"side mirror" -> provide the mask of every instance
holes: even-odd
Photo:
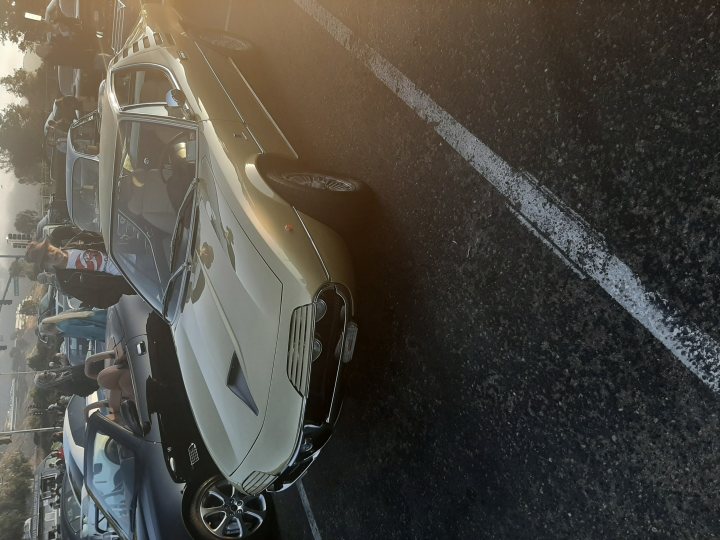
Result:
[[[166,97],[166,103],[168,107],[173,108],[184,108],[187,102],[186,96],[182,90],[176,89],[172,89],[167,92]]]
[[[144,427],[140,419],[136,405],[132,400],[126,399],[122,401],[120,408],[120,415],[123,420],[131,431],[133,433],[138,436],[142,437],[145,433]]]

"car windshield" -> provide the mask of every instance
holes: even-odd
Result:
[[[185,206],[180,216],[182,204],[196,175],[196,138],[194,130],[150,121],[127,121],[122,123],[119,133],[115,172],[115,184],[111,230],[111,251],[115,260],[128,278],[156,310],[163,311],[163,296],[172,274],[183,262],[190,234],[189,204]],[[180,287],[170,287],[177,293]]]
[[[99,161],[81,157],[75,160],[72,173],[72,192],[68,195],[71,197],[72,221],[81,229],[100,233],[99,216],[98,185],[99,171]]]
[[[90,445],[91,455],[91,462],[88,472],[87,487],[106,515],[110,517],[127,537],[132,537],[135,502],[135,481],[136,469],[134,453],[115,439],[100,431],[95,433],[94,437]]]
[[[68,136],[74,151],[81,154],[92,156],[98,155],[99,147],[98,117],[97,113],[91,113],[74,123],[69,130]]]
[[[79,499],[71,483],[69,475],[66,475],[62,487],[62,515],[68,526],[78,535],[82,527],[81,510]]]

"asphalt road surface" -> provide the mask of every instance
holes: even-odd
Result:
[[[720,261],[717,234],[720,223],[720,11],[715,2],[679,0],[672,2],[397,0],[391,2],[339,0],[175,0],[179,12],[210,27],[229,30],[255,43],[254,52],[237,60],[256,91],[301,156],[326,168],[366,180],[378,199],[362,230],[348,237],[358,274],[361,335],[343,413],[335,436],[300,486],[276,497],[286,539],[720,537],[720,433],[718,399]]]

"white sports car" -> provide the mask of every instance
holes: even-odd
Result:
[[[154,4],[143,7],[140,23],[110,65],[98,108],[101,116],[99,201],[101,229],[110,254],[132,285],[171,326],[185,386],[201,436],[220,471],[246,494],[282,489],[302,476],[329,438],[339,413],[344,365],[352,358],[357,333],[353,271],[345,244],[332,227],[364,204],[368,189],[359,181],[325,173],[303,164],[256,95],[239,67],[250,44],[228,33],[204,31],[185,24],[172,8]]]

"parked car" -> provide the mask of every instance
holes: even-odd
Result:
[[[99,116],[97,112],[93,112],[76,121],[69,129],[67,141],[66,174],[66,189],[67,207],[71,221],[81,229],[94,232],[100,232],[98,195],[99,157]]]
[[[45,149],[45,153],[48,163],[52,164],[54,151],[56,150],[60,153],[65,153],[67,132],[72,122],[76,120],[81,106],[79,100],[73,96],[63,96],[54,100],[52,109],[48,116],[44,125],[44,139],[43,144]]]
[[[329,438],[339,414],[345,366],[352,357],[357,334],[353,269],[345,243],[332,227],[364,206],[367,186],[356,180],[322,172],[302,162],[244,77],[238,63],[249,49],[247,42],[226,33],[201,31],[186,23],[168,5],[146,4],[142,20],[121,52],[112,60],[101,101],[100,176],[100,227],[110,254],[133,287],[172,328],[183,378],[202,438],[221,472],[246,494],[286,488],[305,472]]]
[[[70,224],[66,200],[64,195],[65,187],[63,184],[62,189],[62,196],[51,195],[50,200],[45,215],[41,218],[36,227],[35,240],[41,240],[48,237],[56,228]]]
[[[64,140],[62,145],[54,145],[46,147],[48,152],[50,180],[53,186],[53,194],[57,200],[66,200],[66,195],[65,191],[66,185],[66,145]]]
[[[109,309],[106,339],[109,350],[87,359],[85,372],[96,377],[105,398],[85,410],[88,414],[84,447],[84,483],[88,494],[107,518],[113,529],[124,539],[183,539],[276,538],[274,511],[270,497],[242,495],[220,474],[209,456],[194,422],[182,381],[169,328],[142,299],[136,296],[124,296],[118,304]]]
[[[97,393],[93,393],[87,398],[76,395],[71,398],[66,409],[63,425],[63,448],[65,460],[65,476],[61,490],[60,529],[63,539],[94,540],[115,540],[119,538],[114,532],[106,517],[87,494],[84,485],[84,477],[83,473],[85,449],[85,409],[88,403],[97,402]]]

